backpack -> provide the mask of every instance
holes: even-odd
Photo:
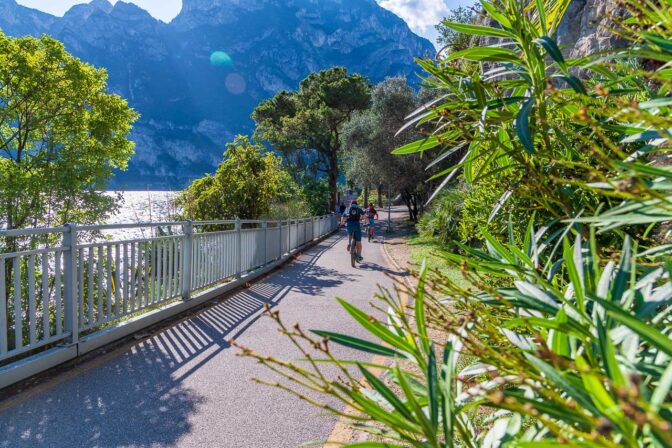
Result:
[[[348,211],[348,216],[347,221],[350,222],[357,222],[359,221],[361,217],[361,213],[359,208],[357,207],[350,207]]]

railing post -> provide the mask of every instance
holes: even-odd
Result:
[[[236,238],[236,278],[240,278],[242,274],[242,229],[241,222],[240,218],[236,218],[235,222]]]
[[[283,223],[280,219],[279,221],[277,221],[279,229],[279,251],[278,249],[279,254],[278,259],[281,259],[283,254],[282,247],[283,242],[283,238],[282,231]]]
[[[292,221],[290,217],[288,220],[288,254],[290,254],[292,250],[291,243],[291,223]]]
[[[77,230],[75,225],[69,224],[65,224],[69,231],[63,232],[63,245],[68,248],[64,252],[64,266],[63,270],[64,280],[64,295],[65,317],[65,331],[70,333],[69,343],[74,344],[78,342],[79,331],[78,288],[77,279],[78,247]]]
[[[268,261],[268,255],[267,251],[268,243],[268,222],[266,221],[262,221],[261,225],[264,232],[264,236],[263,239],[264,243],[263,250],[263,260],[262,265],[266,265]]]
[[[182,225],[183,229],[183,239],[182,250],[183,254],[182,259],[182,300],[189,300],[191,297],[192,276],[193,234],[193,221],[189,220]]]

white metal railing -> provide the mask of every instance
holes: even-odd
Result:
[[[178,300],[187,301],[202,291],[233,282],[240,277],[283,259],[299,247],[334,231],[339,223],[335,215],[280,221],[196,221],[88,226],[67,225],[60,228],[11,230],[0,231],[0,238],[16,241],[37,237],[42,239],[38,249],[0,253],[0,370],[15,361],[48,346],[77,344],[80,336],[95,337],[97,331],[121,324],[126,320],[138,317]],[[155,228],[155,235],[147,238],[97,241],[90,236],[104,232],[133,228]]]

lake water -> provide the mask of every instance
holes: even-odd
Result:
[[[106,195],[115,197],[120,196],[122,200],[120,209],[118,213],[108,219],[107,224],[128,223],[157,222],[174,220],[178,210],[171,204],[179,192],[171,191],[114,191],[105,193]]]
[[[118,212],[107,220],[105,224],[118,224],[174,221],[179,210],[171,203],[179,192],[173,191],[111,191],[104,194],[120,198],[120,207]],[[156,228],[140,227],[138,228],[111,230],[104,232],[105,237],[116,240],[121,239],[146,238],[157,235]]]

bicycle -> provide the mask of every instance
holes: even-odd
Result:
[[[351,265],[354,269],[356,267],[357,257],[357,251],[356,246],[357,246],[356,242],[353,236],[353,239],[350,245]]]
[[[368,230],[368,242],[370,243],[375,237],[375,225],[369,223]]]
[[[354,233],[355,233],[353,230],[352,238],[349,243],[350,247],[351,266],[354,268],[356,267],[356,263],[359,262],[359,257],[357,253],[357,242]],[[361,230],[361,223],[359,223],[360,227]],[[350,237],[350,235],[347,236]]]

